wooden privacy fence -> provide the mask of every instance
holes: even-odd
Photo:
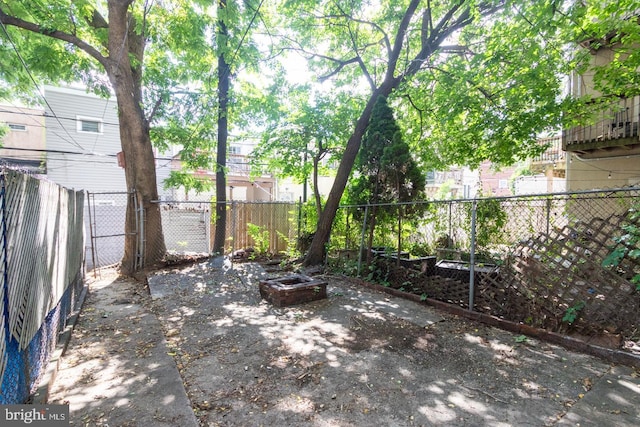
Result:
[[[249,202],[233,201],[227,203],[226,234],[225,252],[230,253],[235,250],[250,247],[255,247],[257,243],[251,233],[249,224],[253,225],[264,238],[268,244],[268,252],[274,254],[286,252],[290,243],[297,237],[298,229],[299,204],[290,202]],[[215,207],[211,202],[201,201],[162,201],[161,207],[163,231],[167,250],[181,252],[212,252],[215,232],[215,217],[211,215]]]
[[[231,252],[238,249],[256,246],[257,243],[249,231],[249,224],[253,224],[259,231],[264,233],[264,237],[268,242],[268,252],[276,254],[287,251],[290,241],[297,237],[299,204],[287,202],[264,202],[260,203],[238,202],[232,202],[228,205],[227,214],[227,233],[228,239],[224,248]],[[215,227],[211,227],[212,239],[215,232]]]
[[[54,184],[11,170],[0,171],[1,192],[0,197],[0,269],[1,273],[0,304],[0,349],[2,356],[0,360],[0,382],[2,386],[1,404],[20,403],[28,397],[45,369],[50,354],[56,344],[58,331],[64,326],[65,320],[82,285],[84,252],[83,215],[84,193],[66,189]]]

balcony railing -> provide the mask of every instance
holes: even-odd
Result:
[[[639,105],[640,97],[622,99],[610,109],[600,113],[596,121],[592,125],[579,126],[565,130],[563,134],[563,150],[573,152],[586,152],[637,144],[640,143],[638,136],[638,124],[640,120],[640,110]]]
[[[532,159],[532,163],[536,163],[540,164],[542,163],[547,164],[558,163],[564,161],[565,155],[562,145],[562,136],[554,136],[556,137],[542,138],[537,141],[541,145],[548,145],[548,148],[544,152],[537,156]]]
[[[249,161],[246,155],[234,154],[228,154],[227,159],[227,166],[229,174],[241,176],[248,176],[250,172]]]

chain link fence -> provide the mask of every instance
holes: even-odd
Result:
[[[628,188],[548,195],[423,202],[403,205],[345,206],[339,213],[338,224],[350,224],[341,235],[332,234],[333,251],[329,255],[329,264],[343,271],[349,271],[379,283],[508,319],[551,330],[592,336],[607,334],[623,337],[639,336],[640,293],[633,281],[640,271],[637,257],[624,257],[612,266],[607,266],[615,249],[626,253],[640,250],[637,245],[625,246],[625,237],[632,228],[637,232],[638,216],[633,214],[640,206],[640,188]],[[374,233],[370,224],[375,221]]]
[[[85,225],[85,231],[88,241],[85,247],[85,257],[88,270],[113,265],[120,262],[124,253],[125,223],[127,203],[132,194],[127,192],[87,192],[86,203],[84,207]]]
[[[633,281],[640,269],[636,258],[628,256],[611,266],[605,266],[620,245],[628,228],[636,227],[637,217],[632,214],[639,206],[640,188],[628,188],[556,194],[462,200],[426,201],[414,203],[341,207],[337,213],[328,247],[328,266],[343,272],[464,307],[554,331],[570,331],[591,336],[606,334],[629,337],[638,335],[640,296]],[[225,254],[249,257],[260,254],[286,254],[298,256],[304,253],[313,236],[317,216],[311,204],[275,202],[257,203],[233,201],[227,203]],[[215,231],[215,204],[205,201],[159,201],[166,247],[169,252],[211,253]],[[627,247],[626,252],[637,253],[638,247]],[[121,225],[124,220],[111,218]]]

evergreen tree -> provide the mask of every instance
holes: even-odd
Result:
[[[409,147],[403,139],[401,131],[387,102],[386,96],[379,96],[373,108],[369,124],[363,138],[362,145],[357,162],[357,168],[359,175],[352,188],[351,199],[357,203],[368,203],[373,204],[370,217],[368,244],[369,254],[367,258],[369,261],[376,224],[391,217],[393,213],[397,213],[398,225],[398,251],[401,251],[401,239],[402,219],[405,209],[400,206],[376,206],[383,203],[403,203],[422,198],[424,194],[425,177],[415,161],[411,155]]]

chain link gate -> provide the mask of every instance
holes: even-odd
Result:
[[[139,237],[136,240],[136,270],[143,266],[143,256],[144,242],[141,231],[144,217],[143,208],[135,191],[129,192],[87,192],[87,200],[85,215],[88,219],[85,230],[90,237],[90,243],[86,248],[87,269],[90,270],[112,265],[119,263],[123,258],[126,233],[126,212],[128,199],[132,196],[135,212],[135,227],[132,233]]]

